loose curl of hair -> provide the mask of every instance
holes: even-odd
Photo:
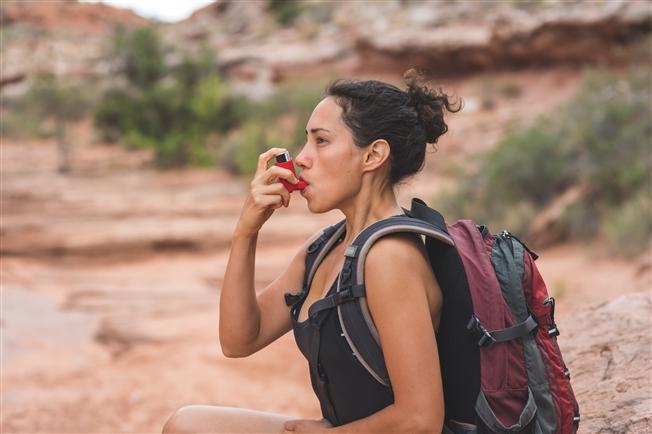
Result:
[[[331,83],[324,92],[324,96],[332,96],[342,109],[342,119],[352,133],[354,144],[362,149],[380,138],[386,140],[390,146],[390,161],[389,182],[392,187],[406,178],[419,172],[424,167],[427,144],[435,144],[441,135],[446,134],[448,127],[444,120],[444,112],[458,112],[463,106],[460,98],[453,104],[450,97],[439,88],[433,89],[424,84],[420,74],[411,68],[402,76],[408,89],[404,91],[390,84],[374,80],[361,81],[357,80],[337,80]]]

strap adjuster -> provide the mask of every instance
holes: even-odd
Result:
[[[299,301],[302,297],[302,293],[297,294],[293,294],[289,292],[288,292],[284,294],[285,302],[287,306],[292,306]]]
[[[344,256],[348,257],[355,258],[358,252],[358,246],[354,245],[351,245],[347,247],[344,253]]]
[[[478,318],[473,314],[466,326],[467,330],[471,331],[480,332],[481,336],[478,342],[478,346],[482,346],[481,347],[490,345],[496,342],[496,340],[484,326],[480,322]]]
[[[555,322],[554,316],[555,310],[555,301],[554,297],[549,297],[542,302],[544,306],[550,307],[550,313],[549,315],[550,319],[550,323],[548,327],[548,336],[552,338],[553,337],[559,336],[560,333]]]
[[[467,330],[478,332],[481,334],[478,344],[480,346],[487,346],[495,343],[506,342],[518,338],[523,338],[538,327],[536,320],[530,315],[526,320],[506,328],[497,330],[489,331],[483,326],[475,315],[473,315],[467,324]]]
[[[353,300],[354,298],[352,294],[351,287],[346,287],[346,288],[340,291],[333,294],[332,297],[334,304],[337,305]]]

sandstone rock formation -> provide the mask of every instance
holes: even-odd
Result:
[[[302,12],[291,26],[283,27],[277,22],[264,1],[246,1],[220,0],[199,10],[186,20],[158,26],[165,43],[182,51],[197,52],[203,47],[215,52],[215,63],[238,89],[255,97],[263,97],[272,91],[276,82],[284,78],[334,71],[344,73],[402,72],[411,66],[439,76],[490,70],[503,70],[526,67],[548,67],[552,65],[621,61],[622,51],[646,38],[652,31],[652,9],[649,3],[640,1],[621,1],[599,2],[584,0],[569,3],[548,2],[535,4],[502,2],[478,5],[472,2],[441,1],[437,2],[330,2],[325,0],[301,3]],[[37,9],[17,2],[3,3],[2,22],[8,31],[3,44],[1,82],[8,87],[39,72],[49,72],[62,76],[108,76],[112,70],[107,58],[110,52],[110,32],[117,23],[130,27],[149,23],[127,11],[106,6],[53,1],[41,3]],[[46,31],[48,40],[34,36]],[[175,56],[169,55],[169,63],[178,61]]]

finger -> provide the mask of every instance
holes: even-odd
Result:
[[[278,195],[265,195],[257,194],[253,196],[253,201],[256,207],[262,209],[266,209],[270,208],[275,209],[279,208],[283,205],[283,201],[282,196]]]
[[[259,155],[259,158],[256,173],[266,171],[267,167],[268,161],[272,158],[277,154],[288,150],[284,148],[275,148],[270,149]]]
[[[298,179],[291,170],[282,167],[276,166],[270,166],[265,173],[263,179],[268,182],[275,177],[284,179],[292,184],[296,184],[298,181]]]
[[[288,207],[291,197],[290,192],[286,189],[284,185],[279,182],[274,184],[259,186],[256,190],[256,194],[271,195],[277,195],[281,196],[282,200],[282,204],[284,207]]]

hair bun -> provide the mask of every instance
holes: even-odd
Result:
[[[419,119],[425,131],[427,143],[436,143],[439,137],[447,132],[448,128],[444,120],[444,109],[450,112],[457,112],[461,110],[462,106],[462,100],[458,98],[456,102],[452,102],[449,95],[445,94],[440,88],[435,89],[431,88],[424,84],[423,75],[414,69],[410,69],[404,73],[403,79],[407,86],[406,92],[416,110]]]

